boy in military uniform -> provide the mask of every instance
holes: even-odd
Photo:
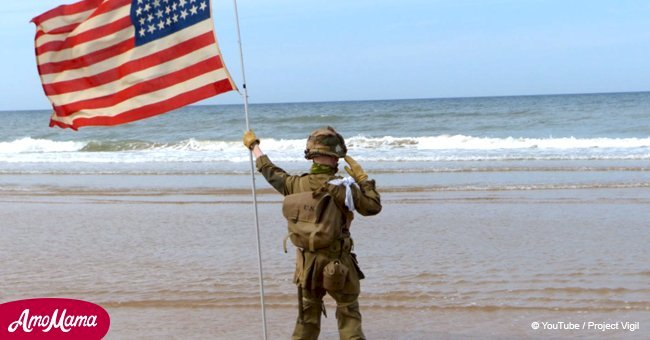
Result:
[[[353,242],[350,236],[349,226],[353,216],[352,209],[364,216],[377,215],[381,210],[380,195],[376,190],[374,180],[369,180],[367,175],[358,163],[348,156],[344,139],[330,126],[313,131],[308,138],[304,157],[313,162],[309,173],[298,176],[290,175],[272,163],[259,147],[260,142],[251,129],[244,133],[243,144],[251,150],[256,158],[256,168],[278,192],[285,196],[305,191],[327,190],[337,204],[346,214],[346,224],[343,228],[341,236],[328,247],[312,251],[297,247],[296,269],[293,282],[298,285],[299,297],[301,301],[298,319],[291,339],[317,339],[320,332],[321,313],[325,313],[323,298],[327,292],[337,303],[336,315],[340,339],[366,339],[362,330],[358,299],[360,291],[360,279],[364,278],[353,252]],[[323,269],[335,259],[348,269],[342,289],[328,290],[323,285]],[[344,182],[337,174],[339,158],[344,158],[348,165],[345,169],[356,183],[352,183],[350,178],[345,185],[334,185],[329,182],[339,183]]]

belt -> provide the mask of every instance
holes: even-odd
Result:
[[[351,237],[346,237],[333,242],[328,248],[319,249],[314,252],[320,254],[327,256],[331,258],[338,258],[344,253],[348,254],[352,252],[354,248],[354,243]]]

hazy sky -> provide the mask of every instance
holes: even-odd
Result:
[[[650,1],[642,0],[501,0],[352,0],[238,0],[250,101],[254,103],[508,95],[642,91],[650,91]],[[1,66],[3,78],[0,91],[0,110],[29,109],[49,109],[49,104],[38,80],[33,49],[34,25],[28,22],[31,18],[60,4],[75,2],[60,0],[3,0],[0,15]],[[225,62],[239,85],[241,78],[232,0],[212,0],[216,28]],[[226,94],[206,100],[202,104],[221,104],[242,103],[238,94]]]

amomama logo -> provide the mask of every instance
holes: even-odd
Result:
[[[0,304],[0,339],[102,339],[108,331],[110,324],[110,318],[107,312],[100,306],[86,301],[60,298],[41,298],[16,301]]]

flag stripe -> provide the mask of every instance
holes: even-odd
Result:
[[[80,101],[61,106],[54,106],[54,110],[59,117],[68,116],[76,112],[86,109],[98,109],[116,106],[118,104],[138,95],[143,95],[164,89],[179,83],[184,82],[199,76],[211,70],[221,68],[222,66],[219,56],[217,56],[200,62],[188,67],[157,78],[153,78],[146,82],[142,82],[119,91],[96,98]]]
[[[72,15],[60,17],[56,17],[48,20],[40,24],[40,28],[47,33],[52,32],[61,33],[65,31],[69,32],[73,30],[81,23],[93,13],[93,10],[92,10]]]
[[[124,63],[114,68],[96,75],[65,81],[47,84],[44,85],[44,90],[53,102],[69,102],[72,100],[62,99],[58,99],[58,96],[64,95],[81,97],[85,95],[84,90],[90,87],[95,87],[95,91],[101,91],[97,87],[117,81],[122,81],[130,84],[134,83],[136,79],[147,79],[146,74],[141,74],[137,72],[148,70],[159,64],[161,68],[170,67],[177,57],[181,69],[191,64],[187,62],[196,62],[205,59],[205,56],[212,56],[216,55],[210,45],[215,43],[214,35],[210,32],[208,32],[174,46],[139,59],[134,59]]]
[[[72,80],[99,74],[112,69],[131,60],[140,59],[161,49],[157,46],[173,46],[174,40],[184,41],[192,38],[197,35],[208,33],[213,34],[211,23],[210,22],[200,23],[192,27],[193,30],[182,30],[175,34],[175,37],[167,37],[157,40],[151,49],[135,49],[133,52],[128,49],[119,53],[114,53],[115,55],[108,59],[101,62],[95,61],[92,68],[80,69],[86,65],[78,65],[79,61],[77,63],[69,62],[69,64],[61,63],[57,66],[51,65],[41,70],[41,76],[44,83],[48,84],[61,81]],[[88,60],[94,58],[91,56]],[[52,74],[57,72],[58,75]]]
[[[61,41],[65,41],[65,39],[69,36],[69,32],[67,33],[45,33],[44,31],[40,30],[38,30],[36,36],[36,41],[35,45],[37,48],[51,42]]]
[[[43,34],[68,34],[76,29],[79,25],[79,23],[75,23],[66,26],[62,26],[56,29],[50,30],[46,32],[41,33]]]
[[[191,91],[214,82],[214,79],[223,78],[224,72],[222,68],[202,75],[182,83],[176,84],[172,86],[142,95],[135,96],[126,101],[121,102],[112,107],[110,113],[103,109],[84,109],[72,115],[60,118],[72,117],[76,118],[93,116],[99,114],[106,116],[115,116],[128,111],[133,107],[137,107],[150,104],[175,97],[179,93]]]
[[[183,83],[176,84],[172,86],[142,95],[135,96],[126,101],[121,102],[112,107],[110,111],[103,109],[84,109],[67,116],[56,116],[57,120],[63,122],[70,122],[76,119],[85,118],[89,118],[99,115],[109,117],[114,117],[130,111],[132,108],[145,106],[173,98],[180,93],[189,92],[208,85],[215,83],[215,79],[222,79],[226,73],[223,69],[218,69],[194,78]]]
[[[102,37],[114,34],[131,26],[131,22],[130,17],[123,17],[123,18],[115,21],[103,26],[85,31],[77,35],[70,37],[63,41],[58,41],[45,44],[40,47],[38,47],[36,51],[37,55],[41,55],[50,52],[58,51],[74,47],[75,46],[92,41]]]
[[[76,45],[71,48],[67,48],[62,50],[46,52],[37,56],[40,58],[51,61],[53,63],[57,63],[75,60],[80,56],[85,56],[104,49],[112,44],[116,44],[134,36],[134,31],[132,25],[119,31],[100,37],[100,39],[96,39]]]
[[[224,79],[215,83],[206,85],[201,87],[178,95],[172,98],[162,101],[133,109],[114,117],[98,116],[79,118],[72,121],[59,121],[54,117],[50,122],[50,126],[58,126],[64,128],[68,128],[77,129],[84,126],[110,126],[122,124],[150,117],[179,108],[233,89],[229,79]]]
[[[36,40],[36,46],[39,47],[52,40],[45,38],[53,35],[56,38],[53,40],[64,40],[77,34],[75,31],[83,31],[104,25],[112,19],[112,15],[121,17],[130,15],[130,0],[112,0],[105,5],[97,9],[97,10],[86,13],[87,17],[80,21],[58,27],[52,27],[47,30],[40,29],[37,33]],[[114,11],[122,7],[123,11]],[[113,14],[110,12],[116,12]]]
[[[36,17],[32,21],[38,26],[47,27],[49,21],[54,19],[71,22],[77,22],[83,19],[73,19],[78,15],[90,12],[95,9],[101,4],[103,0],[82,0],[77,3],[59,6]]]
[[[126,40],[120,41],[113,45],[105,47],[86,55],[81,55],[80,57],[60,62],[51,62],[40,65],[39,68],[41,74],[59,73],[66,70],[73,70],[89,66],[111,58],[131,50],[134,47],[135,39],[132,33],[132,27],[125,29],[125,31],[131,31]],[[102,47],[98,43],[97,47]]]

